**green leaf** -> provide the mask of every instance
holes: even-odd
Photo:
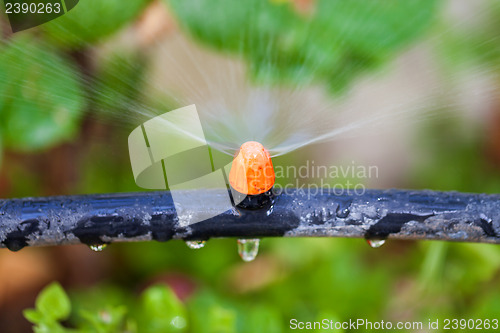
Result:
[[[0,48],[0,126],[3,132],[4,146],[19,150],[34,150],[49,147],[69,138],[76,132],[83,107],[83,100],[81,86],[74,68],[68,61],[46,46],[41,46],[34,39],[23,37],[13,39],[9,44]]]
[[[184,332],[187,327],[187,317],[185,307],[176,296],[171,289],[163,285],[157,285],[149,288],[142,294],[142,314],[139,326],[141,331],[150,332]]]
[[[42,322],[43,320],[43,315],[38,311],[34,309],[25,309],[23,312],[24,317],[29,321],[32,323],[37,324]]]
[[[42,28],[46,33],[48,38],[57,44],[67,47],[76,48],[81,47],[88,43],[93,43],[115,32],[136,17],[151,0],[137,0],[133,1],[111,0],[82,0],[74,8],[64,15],[43,25]]]
[[[54,282],[42,290],[42,291],[38,296],[35,303],[37,310],[44,316],[54,320],[62,320],[66,319],[69,315],[71,310],[71,304],[69,299],[63,288],[56,282]]]

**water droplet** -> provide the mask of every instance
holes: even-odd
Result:
[[[378,248],[385,244],[385,239],[366,239],[367,243],[373,248]]]
[[[345,218],[349,216],[350,212],[349,206],[350,208],[352,201],[353,200],[344,200],[346,201],[342,201],[338,202],[338,205],[336,211],[336,216],[339,218]]]
[[[107,244],[94,244],[89,246],[92,251],[96,252],[100,252],[104,250],[107,246]]]
[[[249,262],[255,259],[258,253],[259,247],[260,239],[238,239],[237,244],[238,248],[238,252],[243,261],[248,262]]]
[[[349,209],[345,208],[346,209],[337,209],[336,214],[337,217],[342,218],[346,218],[349,214],[350,213]]]
[[[186,245],[191,249],[200,249],[204,247],[206,242],[204,241],[185,241]]]

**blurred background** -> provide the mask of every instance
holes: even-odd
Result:
[[[134,183],[127,150],[127,134],[145,120],[178,107],[196,103],[208,141],[228,155],[244,141],[258,140],[272,151],[275,166],[327,165],[377,166],[377,177],[354,179],[368,188],[405,188],[500,193],[500,2],[496,0],[407,0],[403,1],[251,0],[236,2],[229,0],[83,0],[67,14],[42,26],[13,34],[5,17],[0,19],[0,198],[137,191],[142,191]],[[212,239],[200,250],[191,250],[181,241],[114,244],[96,253],[84,245],[26,249],[16,252],[0,250],[0,327],[2,332],[30,332],[32,325],[22,316],[23,309],[33,308],[38,292],[55,280],[61,284],[71,299],[71,312],[54,331],[69,327],[88,332],[287,332],[291,317],[303,321],[360,318],[376,321],[423,321],[447,318],[495,318],[500,312],[500,248],[495,245],[389,241],[380,249],[372,249],[362,239],[263,239],[259,256],[250,264],[240,261],[234,239]],[[280,184],[315,184],[320,179],[283,176],[276,181]],[[326,179],[331,184],[344,184],[352,178]],[[147,289],[159,283],[169,289]]]

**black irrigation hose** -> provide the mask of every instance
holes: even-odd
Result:
[[[145,241],[149,240],[166,241],[171,239],[204,240],[215,237],[235,237],[244,238],[267,237],[354,237],[374,239],[426,239],[491,243],[500,243],[500,195],[473,194],[449,192],[390,190],[369,190],[359,195],[351,191],[338,195],[330,191],[312,193],[288,189],[287,193],[277,194],[272,207],[258,210],[234,209],[207,220],[187,226],[180,226],[170,193],[166,191],[117,194],[108,194],[0,200],[0,246],[15,251],[27,246],[42,246],[83,243],[89,245],[128,241]],[[200,205],[205,199],[200,196]]]

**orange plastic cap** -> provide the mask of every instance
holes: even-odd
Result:
[[[275,179],[275,175],[270,155],[263,145],[254,141],[251,141],[244,143],[236,154],[232,164],[229,176],[229,181],[233,189],[241,193],[249,195],[255,195],[263,193],[269,190],[274,185]]]

